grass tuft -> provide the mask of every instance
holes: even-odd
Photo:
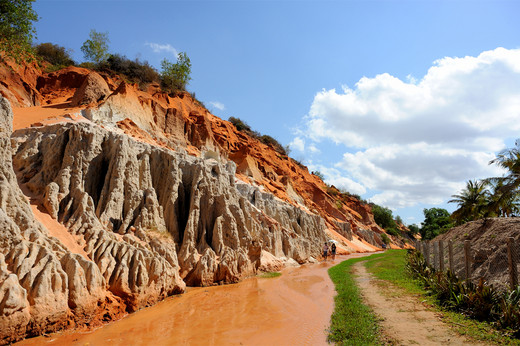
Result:
[[[278,277],[282,275],[280,272],[266,272],[259,275],[260,278],[273,278]]]

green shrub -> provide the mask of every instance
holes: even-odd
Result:
[[[132,60],[118,54],[113,54],[108,57],[108,59],[100,64],[100,69],[112,71],[125,76],[129,82],[137,83],[141,86],[155,82],[160,82],[161,79],[159,73],[147,62],[142,62],[138,59]]]
[[[389,244],[390,242],[390,240],[387,234],[383,233],[381,234],[381,238],[384,244]]]
[[[268,135],[262,135],[258,132],[251,129],[251,127],[244,121],[239,118],[229,117],[228,121],[232,123],[238,131],[243,132],[254,138],[258,139],[262,143],[271,147],[277,152],[283,155],[287,156],[287,152],[285,148],[278,141],[272,137]]]
[[[272,137],[268,135],[261,135],[258,139],[263,143],[273,148],[274,150],[283,155],[287,155],[285,148],[275,139]]]
[[[161,80],[163,88],[169,92],[182,91],[186,90],[186,86],[191,79],[190,75],[191,73],[191,62],[189,58],[185,52],[178,53],[177,63],[173,63],[164,58],[161,64]]]
[[[423,239],[433,239],[438,235],[446,232],[453,226],[453,222],[448,211],[446,209],[438,208],[432,208],[428,209],[422,209],[425,217],[420,232]]]
[[[395,236],[399,236],[401,235],[400,231],[396,228],[394,227],[390,227],[386,229],[385,229],[388,234]]]
[[[415,224],[412,224],[408,226],[408,228],[410,232],[410,234],[414,235],[419,233],[420,232],[420,228]]]
[[[251,127],[244,121],[239,118],[237,118],[230,116],[232,117],[229,117],[228,121],[232,123],[238,131],[244,132],[251,133],[252,131]]]
[[[36,31],[33,26],[33,22],[38,21],[38,16],[32,7],[33,0],[0,0],[0,49],[6,57],[12,58],[17,62],[24,60],[32,60],[32,48],[31,44],[36,35]]]
[[[340,195],[339,194],[340,192],[333,186],[331,186],[327,185],[327,187],[326,191],[329,195],[334,196]]]
[[[109,41],[107,32],[103,33],[92,29],[89,34],[89,39],[86,40],[80,48],[83,53],[86,60],[94,63],[98,65],[105,61],[109,57],[108,50],[108,45]]]
[[[75,64],[70,55],[70,51],[61,46],[47,42],[35,46],[35,53],[40,57],[55,67],[60,68],[70,66]]]
[[[323,179],[325,179],[323,174],[319,171],[314,171],[310,174],[312,174],[318,177],[323,181],[325,180]]]
[[[397,230],[397,225],[393,218],[392,211],[386,207],[382,207],[376,204],[371,204],[372,214],[373,212],[375,222],[384,229],[388,231],[392,229]],[[388,232],[391,234],[393,233]]]

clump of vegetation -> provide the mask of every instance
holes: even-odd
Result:
[[[130,83],[137,83],[141,86],[155,82],[160,83],[161,78],[158,72],[146,61],[142,62],[139,59],[131,60],[119,54],[113,54],[108,57],[106,61],[102,62],[99,67],[100,70],[108,70],[125,76]]]
[[[475,284],[470,281],[462,281],[457,278],[450,271],[444,272],[437,271],[427,266],[426,262],[421,253],[415,250],[408,250],[407,265],[409,271],[413,277],[420,281],[427,291],[433,295],[439,305],[443,307],[463,314],[479,321],[486,321],[491,322],[497,327],[506,331],[506,333],[518,338],[520,337],[520,286],[509,292],[501,292],[488,285],[481,279],[479,283]]]
[[[89,39],[86,40],[81,47],[81,51],[82,51],[86,60],[94,63],[99,66],[102,62],[106,61],[109,56],[108,49],[109,48],[108,44],[109,42],[108,33],[97,32],[96,30],[92,29],[89,34]]]
[[[340,191],[334,186],[327,185],[327,187],[326,192],[330,195],[335,197],[339,195],[340,195]]]
[[[381,234],[381,238],[383,242],[383,243],[388,245],[390,242],[390,240],[387,234],[383,233]]]
[[[324,177],[323,173],[322,173],[319,171],[314,171],[310,173],[316,176],[322,180],[323,182],[325,178]]]
[[[277,140],[272,137],[268,135],[263,135],[258,132],[253,130],[247,123],[239,118],[233,117],[228,117],[228,121],[232,123],[238,131],[243,132],[252,137],[257,139],[264,144],[269,146],[273,148],[277,152],[287,157],[287,151],[285,147],[280,144]]]
[[[425,219],[422,223],[422,226],[420,230],[420,233],[423,239],[433,239],[438,235],[446,232],[454,226],[453,221],[450,216],[449,212],[445,209],[441,208],[432,208],[428,209],[424,209],[423,211]]]
[[[263,143],[273,148],[274,150],[283,155],[287,155],[287,153],[285,147],[280,144],[277,140],[272,137],[268,135],[261,135],[258,139]]]
[[[278,277],[282,275],[280,272],[266,272],[259,275],[262,278],[273,278]]]
[[[0,0],[0,50],[5,57],[13,59],[17,62],[24,60],[32,60],[32,41],[36,36],[36,32],[33,26],[33,22],[37,21],[38,17],[32,6],[33,0]]]
[[[409,233],[413,235],[417,234],[421,231],[420,230],[419,226],[415,224],[410,224],[412,225],[407,226],[409,230]]]
[[[399,236],[400,234],[397,224],[394,219],[392,211],[388,208],[380,206],[376,204],[372,203],[371,207],[375,222],[381,227],[388,233],[395,236]]]
[[[36,45],[34,49],[37,56],[38,56],[45,61],[51,64],[51,70],[55,70],[63,68],[69,66],[75,65],[75,63],[70,56],[71,52],[64,47],[48,42]]]
[[[191,73],[191,62],[189,58],[185,52],[178,53],[177,62],[173,63],[164,58],[161,64],[161,82],[164,89],[171,92],[181,91],[185,91],[188,83],[191,79],[190,75]]]

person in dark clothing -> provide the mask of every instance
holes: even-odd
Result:
[[[335,243],[332,243],[331,250],[331,255],[333,261],[335,259],[336,251],[336,247]]]
[[[327,242],[325,242],[323,248],[323,255],[325,262],[327,259],[329,247]]]

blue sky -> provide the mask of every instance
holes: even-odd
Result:
[[[163,57],[175,61],[175,52],[186,52],[192,61],[192,81],[188,87],[216,115],[226,119],[230,116],[240,117],[259,132],[271,135],[292,148],[291,156],[324,173],[328,182],[391,208],[407,223],[421,222],[423,208],[444,207],[452,211],[454,206],[444,203],[469,180],[500,173],[486,164],[496,151],[513,142],[520,132],[520,46],[520,4],[515,1],[365,1],[75,1],[36,0],[34,7],[41,19],[36,24],[38,42],[52,42],[73,50],[74,60],[84,61],[80,48],[91,29],[109,33],[111,52],[145,60],[158,68]]]

